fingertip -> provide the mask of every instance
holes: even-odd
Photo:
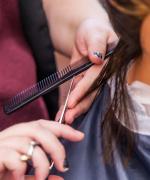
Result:
[[[84,133],[78,130],[75,130],[80,140],[84,139],[85,135]]]
[[[103,57],[102,53],[101,53],[98,51],[94,51],[93,53],[94,57],[95,57],[101,60],[103,59]]]
[[[58,122],[59,120],[64,106],[63,104],[59,109],[57,113],[56,112],[55,121]]]
[[[92,62],[96,64],[102,64],[103,62],[103,55],[98,51],[93,51],[89,53],[89,57]]]
[[[69,169],[69,163],[67,159],[68,158],[66,158],[63,163],[64,172],[67,172]]]
[[[65,160],[61,160],[57,163],[56,161],[54,164],[55,167],[58,171],[63,172],[67,171],[67,167],[64,166],[67,164],[63,163],[66,161]]]

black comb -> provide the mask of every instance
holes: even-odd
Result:
[[[86,58],[84,58],[73,64],[68,66],[62,70],[55,73],[47,77],[36,84],[22,91],[15,96],[10,99],[5,103],[3,107],[4,111],[6,114],[10,114],[15,111],[34,100],[43,95],[53,90],[57,87],[63,83],[67,81],[73,77],[77,75],[91,67],[94,64]],[[105,59],[107,59],[113,52],[114,51],[110,51],[110,52],[106,54]]]

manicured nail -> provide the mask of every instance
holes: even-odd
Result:
[[[69,164],[67,159],[65,159],[63,165],[64,169],[64,173],[65,172],[69,170]]]
[[[99,59],[103,60],[103,56],[100,52],[96,51],[92,54],[95,54],[93,55],[99,58]]]

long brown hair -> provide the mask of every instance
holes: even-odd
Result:
[[[132,61],[136,61],[137,58],[142,55],[142,49],[140,43],[140,31],[143,20],[145,16],[149,13],[150,5],[149,0],[107,0],[104,4],[110,18],[112,24],[115,30],[119,37],[119,42],[115,50],[113,55],[107,64],[103,69],[95,82],[90,90],[96,89],[98,87],[100,92],[103,88],[107,82],[112,80],[113,76],[114,95],[108,108],[103,120],[102,127],[102,134],[104,153],[104,157],[106,161],[110,161],[113,150],[115,146],[118,142],[122,134],[122,126],[118,126],[116,129],[116,124],[114,121],[114,114],[120,122],[123,120],[125,124],[130,128],[128,129],[133,129],[136,125],[135,117],[133,113],[132,120],[130,113],[127,109],[132,108],[133,110],[132,102],[128,94],[126,84],[126,79],[127,73],[129,66],[132,62]],[[134,140],[133,133],[127,131],[124,135],[127,143],[125,157],[129,156],[133,146]]]

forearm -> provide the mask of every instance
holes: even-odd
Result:
[[[82,21],[88,18],[99,18],[101,22],[102,21],[109,22],[108,17],[105,11],[101,6],[97,0],[64,0],[66,1],[60,0],[54,0],[56,1],[50,0],[43,0],[44,2],[44,7],[48,21],[50,29],[51,36],[55,49],[60,52],[66,55],[70,56],[72,51],[72,47],[74,42],[74,38],[76,30]]]

